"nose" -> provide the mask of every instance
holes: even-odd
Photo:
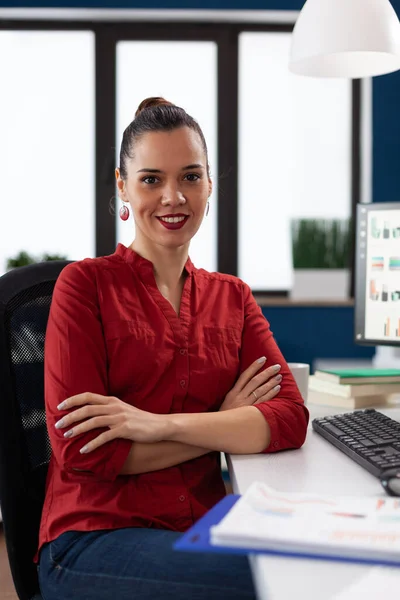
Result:
[[[176,184],[169,184],[165,186],[163,192],[161,202],[163,206],[178,206],[186,203],[186,198],[179,189]]]

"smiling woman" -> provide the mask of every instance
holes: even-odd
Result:
[[[45,388],[47,421],[52,448],[40,533],[38,556],[40,586],[44,597],[62,600],[72,597],[99,600],[145,598],[216,600],[226,595],[232,600],[249,600],[255,598],[246,557],[183,556],[171,550],[174,540],[226,494],[220,466],[220,452],[247,454],[298,448],[304,443],[309,415],[290,371],[248,286],[236,277],[195,268],[189,257],[189,244],[203,221],[212,187],[206,142],[198,123],[182,109],[159,97],[143,101],[123,136],[118,167],[115,172],[119,197],[124,204],[121,217],[132,211],[137,233],[129,246],[119,244],[112,255],[70,263],[61,273],[54,289],[45,342]]]
[[[135,118],[124,131],[120,154],[120,166],[115,171],[119,198],[131,207],[136,229],[136,234],[130,248],[155,264],[162,264],[163,278],[156,270],[155,275],[159,290],[171,303],[178,314],[183,287],[184,278],[176,286],[177,273],[181,272],[188,255],[189,244],[201,225],[212,188],[209,170],[207,145],[201,129],[196,121],[183,110],[162,98],[148,98],[141,102],[135,114]],[[127,207],[123,206],[120,218],[125,218]],[[179,270],[171,270],[171,258]]]
[[[137,230],[135,240],[131,247],[143,256],[147,255],[146,247],[149,242],[165,247],[181,245],[183,254],[187,254],[187,245],[197,232],[202,222],[207,202],[212,190],[212,185],[209,173],[208,152],[204,136],[197,122],[182,109],[161,98],[151,98],[143,101],[136,112],[135,118],[124,132],[120,155],[120,167],[116,169],[116,174],[119,197],[131,206]],[[167,234],[172,231],[181,233]]]

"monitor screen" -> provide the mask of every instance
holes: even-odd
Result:
[[[396,203],[383,203],[361,204],[357,205],[356,242],[355,317],[355,340],[359,343],[378,345],[384,344],[393,346],[400,345],[400,202]]]

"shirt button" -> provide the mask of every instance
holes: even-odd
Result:
[[[180,383],[181,387],[185,387],[186,383],[186,382],[185,380],[181,380]]]
[[[274,449],[275,448],[278,448],[279,446],[279,444],[276,440],[273,444]]]
[[[184,495],[180,495],[179,498],[180,501],[182,502],[186,500],[186,496]]]
[[[180,354],[183,355],[187,354],[186,353],[186,349],[182,348],[180,350]]]

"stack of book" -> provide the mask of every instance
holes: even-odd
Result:
[[[338,370],[317,370],[309,379],[308,402],[312,404],[335,406],[351,409],[364,408],[375,406],[381,406],[388,403],[393,395],[400,395],[400,369],[365,369],[347,370],[342,369]]]

